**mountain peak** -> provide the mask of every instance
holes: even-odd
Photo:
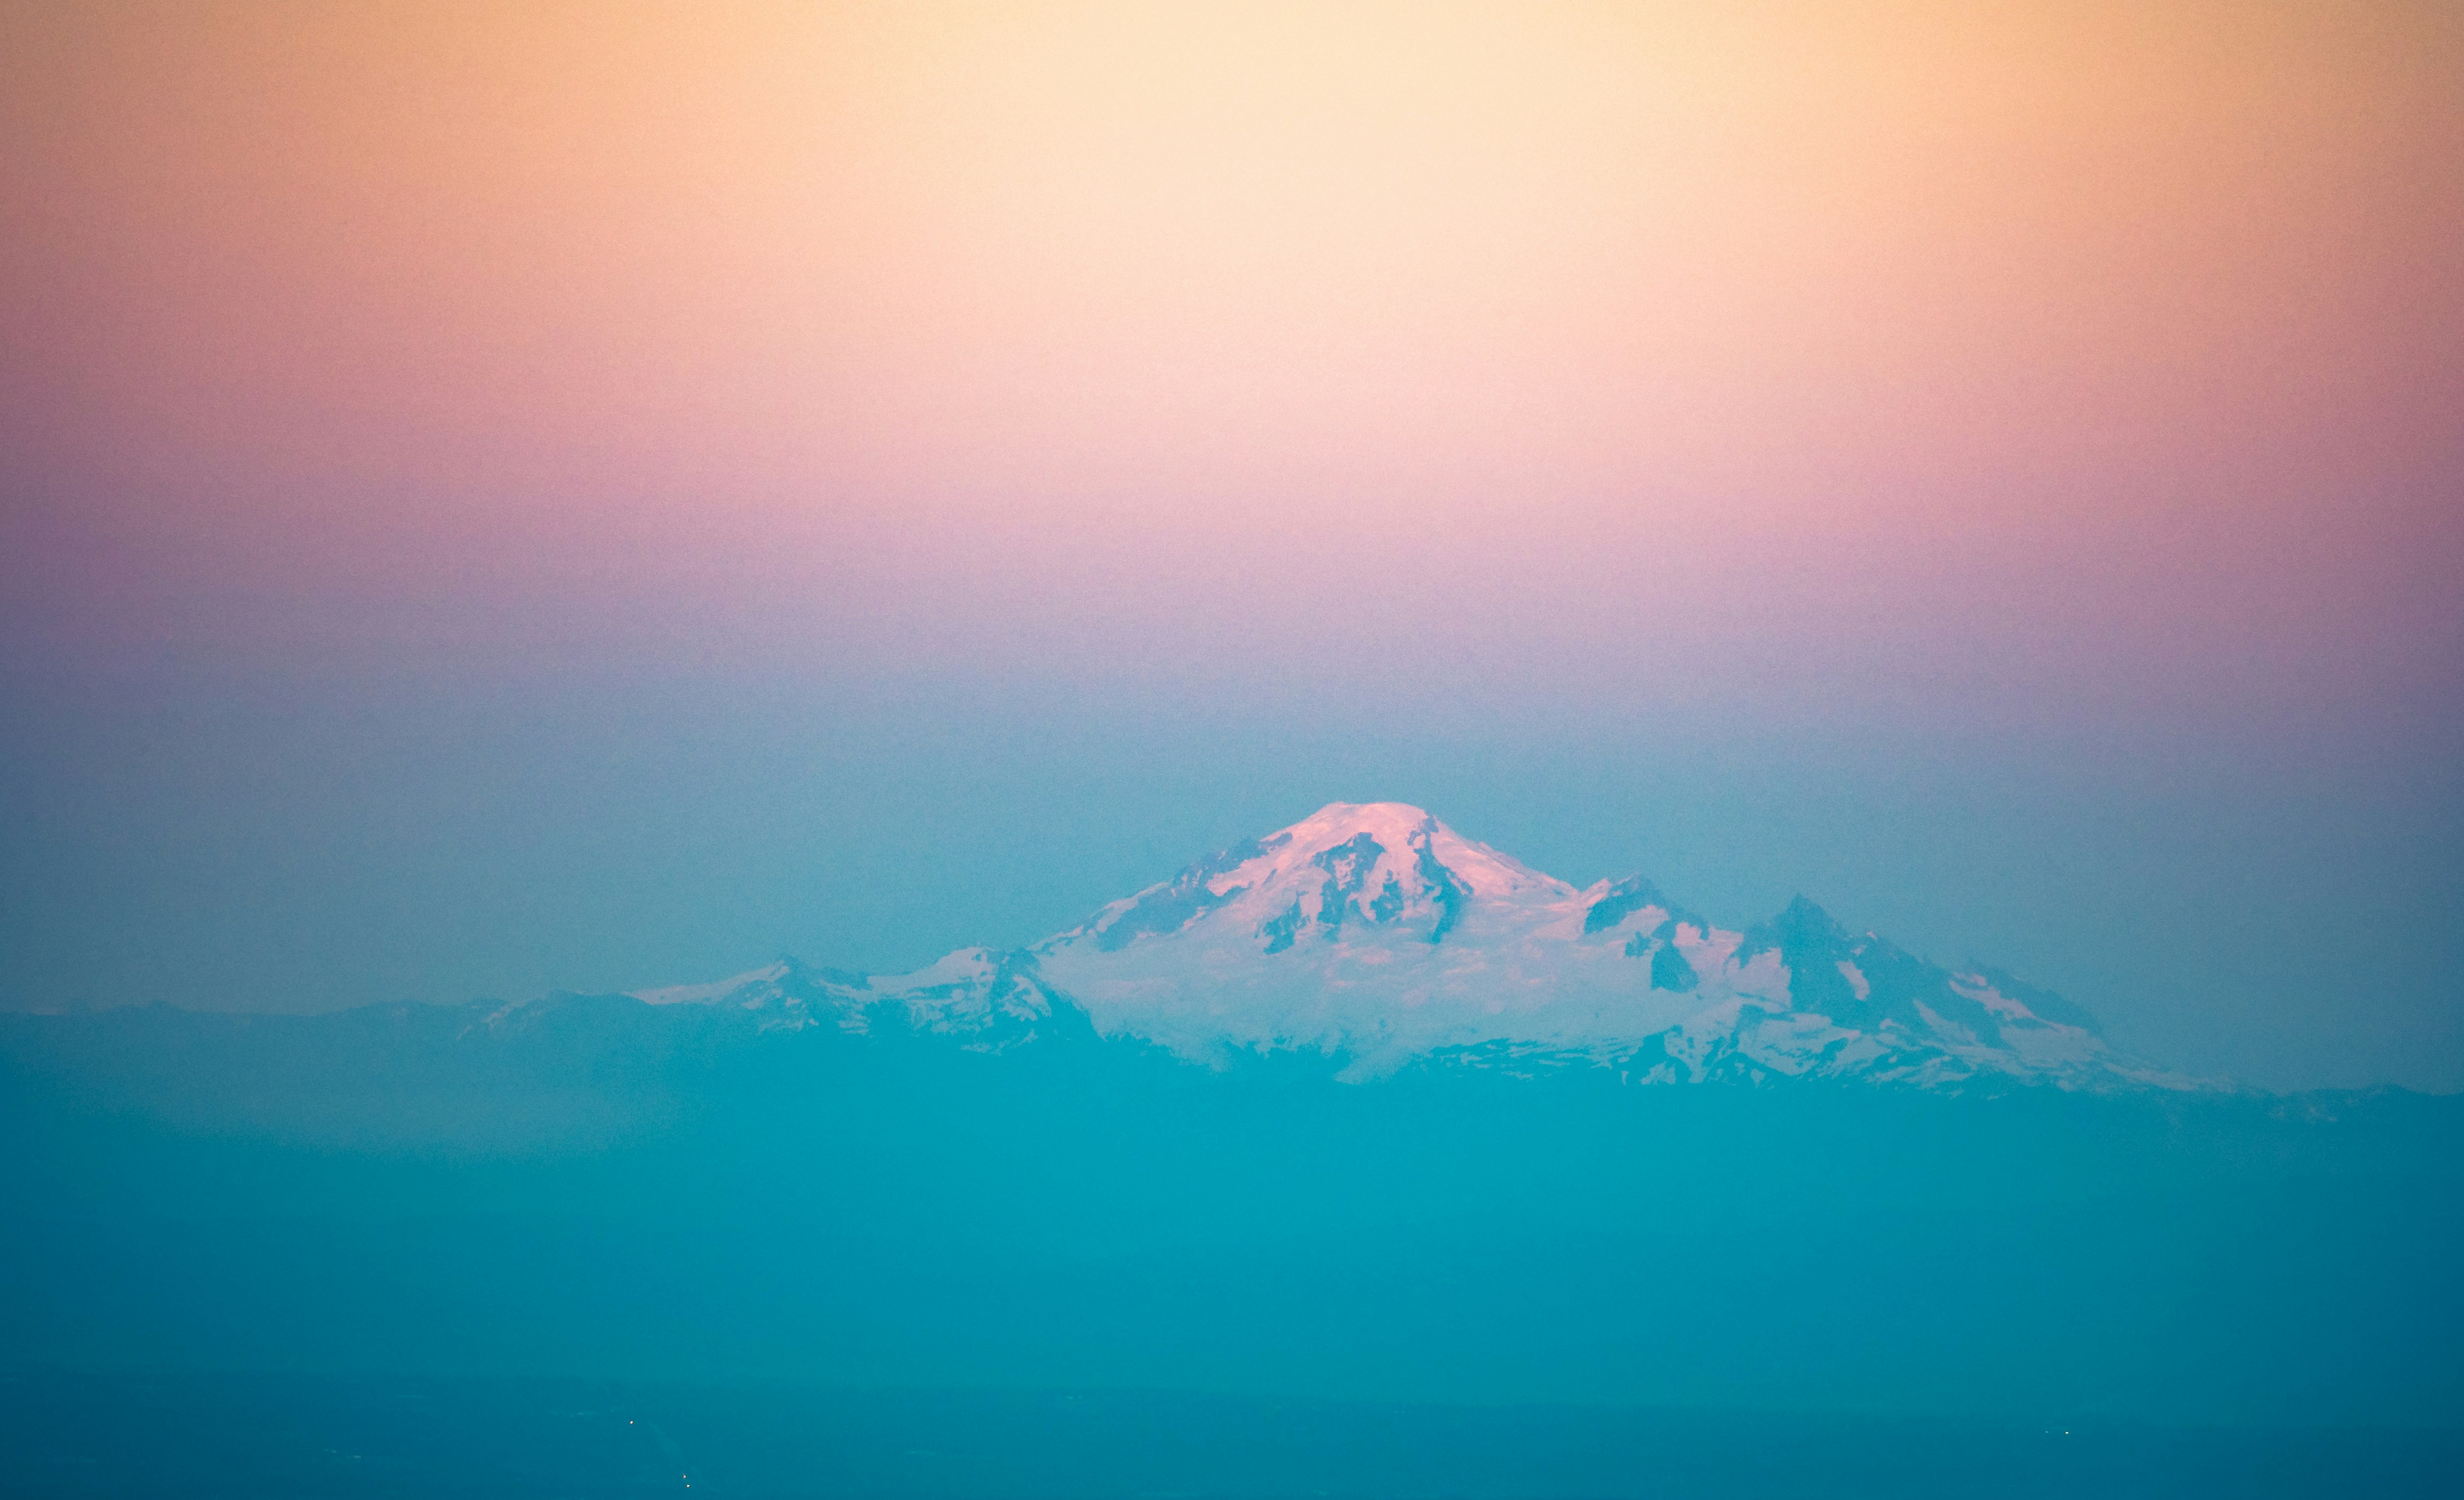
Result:
[[[1107,953],[1204,928],[1210,938],[1239,938],[1270,957],[1300,947],[1322,947],[1365,933],[1440,943],[1472,912],[1500,903],[1557,902],[1573,896],[1572,888],[1456,832],[1423,809],[1401,803],[1332,804],[1275,833],[1233,847],[1185,868],[1177,876],[1104,908],[1089,922],[1043,945],[1047,954],[1087,942]]]
[[[1298,843],[1342,842],[1364,833],[1397,847],[1416,833],[1444,829],[1444,826],[1425,809],[1401,802],[1381,802],[1363,804],[1331,802],[1268,838],[1289,838]]]
[[[1483,844],[1464,838],[1426,810],[1405,803],[1382,802],[1367,804],[1331,803],[1305,819],[1260,842],[1262,848],[1285,847],[1312,862],[1345,848],[1366,850],[1372,844],[1386,857],[1413,853],[1413,875],[1400,881],[1408,888],[1417,881],[1439,881],[1450,874],[1469,897],[1504,897],[1539,891],[1553,899],[1573,894],[1573,888]]]
[[[1826,910],[1799,893],[1778,915],[1747,928],[1735,957],[1741,964],[1760,953],[1776,950],[1790,959],[1801,954],[1844,951],[1853,939]]]
[[[786,962],[725,984],[644,993],[645,1000],[728,1002],[798,1025],[828,1021],[858,1032],[890,1016],[995,1050],[1081,1018],[1097,1035],[1134,1037],[1191,1059],[1219,1064],[1241,1052],[1308,1051],[1338,1060],[1344,1077],[1368,1079],[1413,1064],[1544,1057],[1605,1068],[1637,1080],[1820,1076],[1958,1089],[1973,1083],[2049,1082],[2067,1089],[2193,1085],[2113,1053],[2079,1010],[1996,971],[1947,972],[1876,937],[1855,938],[1807,897],[1742,932],[1724,930],[1680,907],[1640,875],[1578,890],[1456,831],[1418,805],[1333,803],[1275,832],[1215,853],[1023,953],[962,950],[915,974],[867,979]]]

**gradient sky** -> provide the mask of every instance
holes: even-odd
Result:
[[[2278,1085],[2464,1082],[2464,19],[2449,4],[1377,7],[0,6],[0,1003],[306,1006],[696,981],[793,950],[819,960],[904,968],[959,941],[1023,942],[1219,844],[1341,800],[1404,799],[1571,880],[1642,869],[1722,921],[1745,923],[1799,891],[1938,958],[2000,960],[2076,998],[2161,1059]]]

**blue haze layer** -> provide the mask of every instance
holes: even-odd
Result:
[[[583,672],[306,679],[170,664],[142,673],[15,673],[0,711],[1,892],[0,1007],[45,1009],[162,1001],[199,1008],[298,1011],[401,999],[444,1003],[701,981],[792,954],[859,971],[901,971],[960,945],[1029,943],[1215,849],[1337,800],[1406,800],[1549,872],[1581,883],[1647,870],[1673,896],[1735,928],[1768,917],[1799,893],[1938,962],[2000,964],[2090,1007],[2119,1046],[2174,1067],[2275,1087],[2464,1088],[2464,1025],[2453,956],[2464,949],[2464,799],[2447,714],[2406,729],[2222,723],[2004,734],[1881,719],[1793,728],[1769,713],[1629,715],[1475,702],[1207,700],[957,678],[898,684]]]
[[[2464,1408],[2464,1307],[2452,1272],[2464,1232],[2464,1100],[2389,1092],[2359,1095],[2073,1094],[2041,1086],[1950,1095],[1851,1083],[1630,1085],[1613,1069],[1431,1062],[1371,1084],[1335,1082],[1330,1059],[1278,1052],[1211,1070],[1093,1029],[1065,1007],[1031,1040],[995,1054],[905,1028],[774,1030],[737,1008],[569,996],[491,1017],[483,1007],[379,1006],[307,1018],[211,1016],[153,1007],[85,1016],[0,1018],[0,1276],[42,1290],[0,1317],[0,1368],[290,1370],[800,1383],[854,1388],[1205,1390],[1370,1401],[1528,1402],[1944,1417],[2034,1427],[2145,1423],[2443,1428]]]

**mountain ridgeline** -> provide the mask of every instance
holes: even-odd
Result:
[[[2453,1426],[2464,1411],[2464,1101],[2392,1092],[2282,1096],[2201,1085],[2115,1053],[2079,1011],[2000,972],[1943,970],[1801,903],[1744,932],[1721,931],[1638,878],[1576,890],[1461,837],[1416,808],[1338,805],[1107,907],[1080,926],[1020,952],[961,951],[911,975],[865,976],[785,961],[710,985],[504,1004],[386,1005],[312,1016],[200,1014],[160,1005],[0,1021],[0,1364],[785,1381],[849,1388],[1203,1390],[1342,1401],[1535,1401],[1968,1417],[2026,1425],[2127,1421]]]
[[[1853,937],[1808,900],[1741,933],[1718,929],[1639,876],[1580,891],[1460,835],[1419,807],[1335,804],[1294,826],[1219,854],[1100,911],[1087,923],[1016,953],[963,949],[914,974],[867,977],[783,961],[718,983],[635,992],[643,1002],[734,1006],[781,1027],[827,1026],[864,1035],[891,1026],[997,1050],[1069,1026],[1153,1044],[1190,1061],[1221,1067],[1236,1055],[1287,1052],[1329,1059],[1353,1082],[1414,1066],[1594,1066],[1639,1083],[1840,1078],[1954,1092],[2042,1083],[2068,1090],[2197,1089],[2201,1083],[2116,1053],[2081,1009],[1996,970],[1946,971],[1876,936]]]

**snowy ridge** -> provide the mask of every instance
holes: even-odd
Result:
[[[1326,1055],[1355,1082],[1411,1066],[1611,1069],[1632,1082],[1841,1077],[1939,1090],[2027,1082],[2078,1090],[2207,1087],[2114,1052],[2082,1010],[1997,971],[1948,972],[1872,935],[1851,936],[1808,900],[1743,932],[1722,930],[1677,906],[1639,876],[1580,891],[1457,833],[1417,806],[1332,804],[1293,827],[1225,851],[1101,910],[1086,923],[1017,953],[964,948],[912,975],[864,977],[786,960],[714,984],[633,992],[650,1004],[729,1004],[757,1013],[762,1026],[870,1033],[887,1023],[993,1051],[1047,1035],[1079,1011],[1101,1036],[1140,1038],[1195,1062],[1220,1065],[1243,1052],[1298,1051]]]
[[[997,1051],[1036,1039],[1053,1028],[1056,997],[1035,973],[1031,956],[970,948],[954,952],[922,970],[904,976],[870,977],[809,966],[790,958],[719,982],[629,992],[649,1004],[723,1004],[756,1014],[759,1030],[797,1030],[825,1026],[849,1034],[868,1035],[887,1024],[914,1032],[947,1036],[973,1050]]]

